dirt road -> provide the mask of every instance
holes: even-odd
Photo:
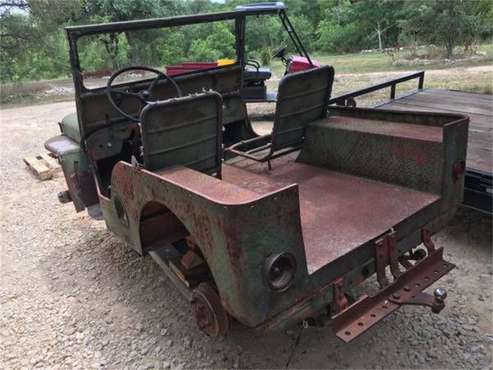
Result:
[[[149,257],[141,258],[106,230],[103,222],[93,221],[83,213],[75,214],[72,204],[58,204],[55,193],[65,189],[63,177],[41,183],[27,172],[22,162],[22,157],[42,152],[44,140],[57,133],[56,121],[75,109],[72,102],[0,110],[2,133],[0,137],[0,244],[1,248],[0,289],[0,369],[45,368],[208,368],[387,368],[491,368],[491,353],[493,346],[492,310],[491,219],[472,211],[462,210],[445,230],[434,238],[438,246],[446,246],[446,257],[459,266],[438,284],[449,290],[448,307],[438,316],[423,308],[405,307],[347,346],[336,339],[329,328],[315,329],[294,329],[286,332],[265,336],[238,328],[226,339],[219,341],[212,340],[200,333],[191,317],[191,310]]]

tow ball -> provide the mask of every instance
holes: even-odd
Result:
[[[439,287],[434,290],[433,296],[427,293],[423,292],[416,292],[408,298],[404,298],[398,293],[394,293],[388,300],[399,305],[412,305],[429,306],[433,313],[438,313],[442,311],[445,306],[445,300],[447,296],[447,291],[443,288]],[[407,288],[409,293],[409,287],[404,287],[404,292]]]

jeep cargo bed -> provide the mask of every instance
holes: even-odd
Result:
[[[331,262],[384,233],[396,225],[437,201],[439,196],[403,187],[341,173],[314,166],[296,162],[292,157],[288,160],[280,159],[273,163],[273,169],[269,171],[266,165],[247,159],[238,160],[232,165],[224,165],[223,170],[223,180],[262,194],[277,190],[293,183],[297,183],[299,187],[301,221],[308,271],[312,273]]]

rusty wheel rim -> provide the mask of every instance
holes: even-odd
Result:
[[[196,321],[201,331],[212,337],[224,336],[228,332],[230,325],[230,319],[228,314],[222,305],[219,296],[209,283],[200,283],[193,291],[192,302],[191,302]]]

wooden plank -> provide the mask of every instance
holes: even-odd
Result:
[[[52,171],[53,175],[55,175],[61,172],[62,170],[60,164],[59,164],[57,159],[54,158],[47,153],[43,153],[39,156],[41,156],[42,160],[46,162],[48,165],[48,166]]]
[[[378,107],[378,108],[383,109],[387,109],[409,111],[436,112],[440,112],[456,114],[464,114],[470,117],[470,129],[472,125],[477,129],[485,131],[490,131],[493,126],[492,123],[492,118],[482,115],[477,114],[458,111],[455,111],[444,109],[437,110],[424,105],[424,104],[408,102],[402,99],[396,101],[385,104]]]
[[[34,175],[38,178],[43,181],[46,180],[51,179],[53,176],[52,172],[47,164],[39,158],[37,157],[32,156],[30,157],[23,158],[25,163]]]
[[[464,104],[468,104],[465,106],[466,110],[470,106],[486,111],[483,114],[490,116],[493,115],[493,100],[482,99],[477,96],[480,94],[474,94],[454,95],[445,95],[441,93],[437,93],[430,91],[426,90],[419,93],[419,96],[422,98],[426,97],[434,101],[444,102],[447,104],[453,103]]]
[[[57,161],[53,158],[46,154],[42,154],[37,156],[30,156],[23,159],[25,163],[33,174],[42,181],[50,179],[54,177],[57,173],[61,172],[61,168]]]
[[[492,150],[480,145],[474,144],[468,146],[466,161],[466,167],[468,168],[480,170],[489,173],[493,172],[493,167],[491,158],[493,154]]]
[[[453,96],[462,97],[467,96],[476,99],[487,100],[485,101],[493,102],[493,95],[478,93],[471,92],[467,92],[455,90],[440,89],[436,89],[430,88],[422,91],[431,92],[435,94],[447,96]]]
[[[408,96],[400,100],[407,102],[415,103],[429,107],[434,110],[438,111],[444,109],[457,112],[479,114],[491,117],[493,116],[492,108],[490,102],[468,99],[462,99],[458,97],[449,97],[434,95],[428,93],[420,92],[420,93]]]

